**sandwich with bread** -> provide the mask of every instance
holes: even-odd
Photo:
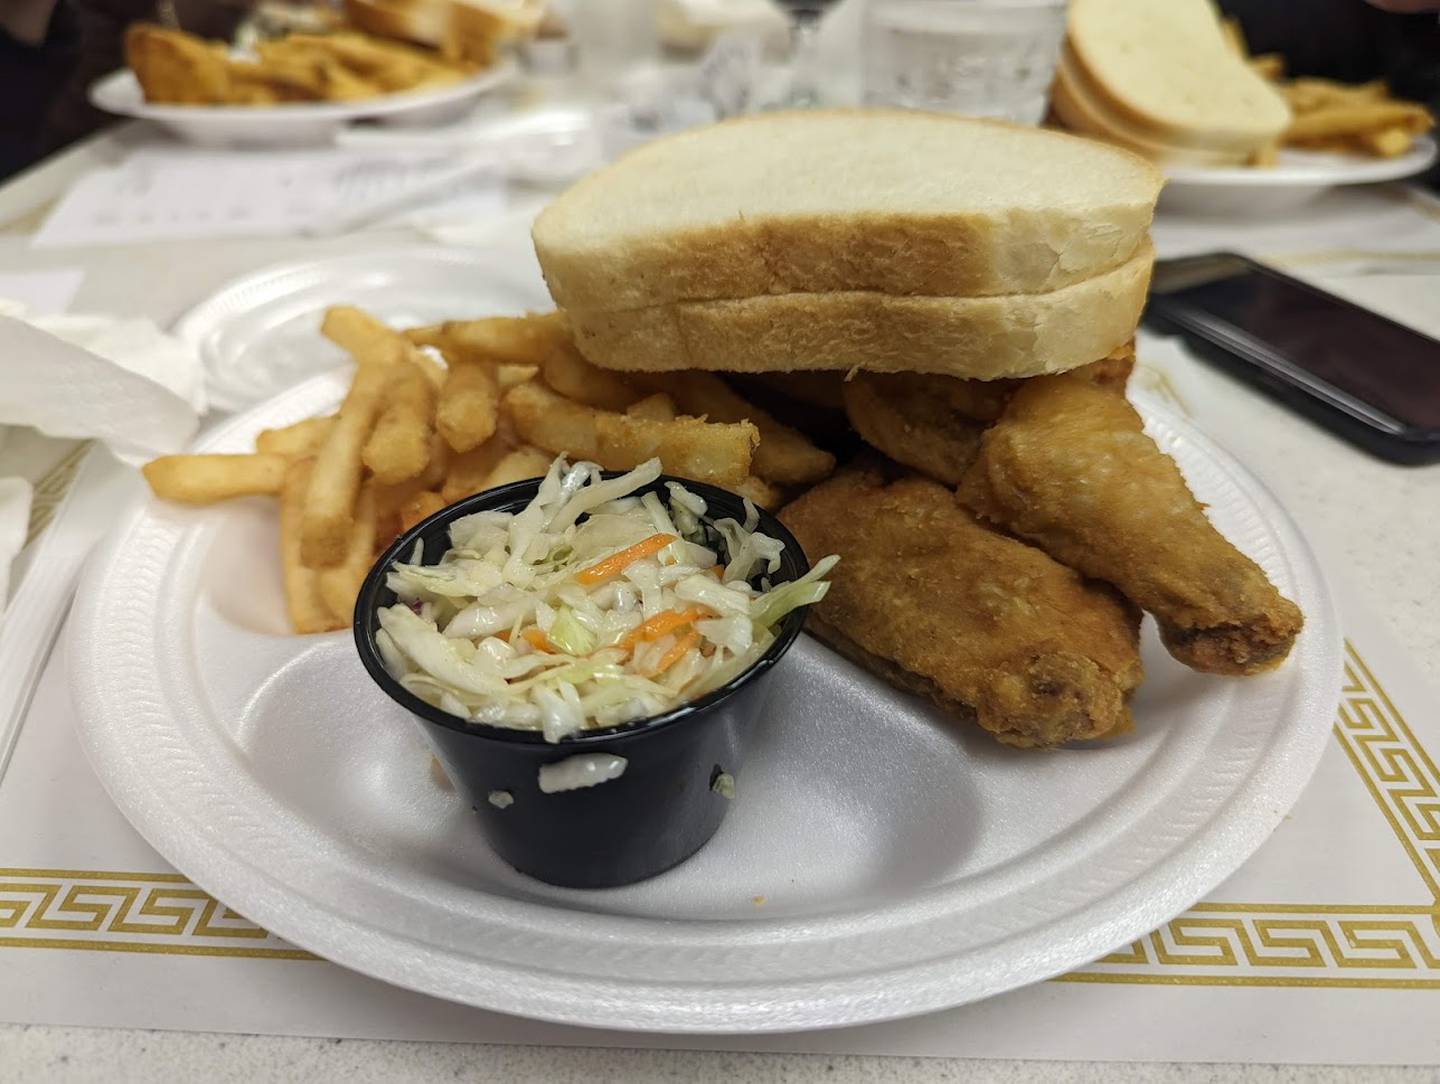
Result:
[[[1147,233],[1162,178],[1151,165],[1133,155],[1064,134],[943,115],[881,110],[762,114],[680,134],[647,145],[577,183],[540,214],[532,234],[551,295],[566,312],[580,347],[597,365],[630,370],[692,368],[755,372],[824,369],[934,372],[986,380],[1064,370],[1101,358],[1131,337],[1143,305],[1154,256]]]
[[[809,629],[851,660],[1016,747],[1043,747],[1122,734],[1132,726],[1128,701],[1142,679],[1138,634],[1142,609],[1157,614],[1173,655],[1196,670],[1244,674],[1279,665],[1300,627],[1300,613],[1209,522],[1172,463],[1149,440],[1123,394],[1154,256],[1148,233],[1162,179],[1153,163],[1125,149],[1063,133],[941,115],[880,110],[839,110],[750,116],[656,140],[581,180],[540,214],[531,232],[542,272],[577,349],[621,408],[639,393],[683,389],[686,370],[709,370],[743,390],[778,393],[750,412],[764,446],[779,400],[804,401],[786,420],[821,442],[819,418],[846,417],[857,441],[834,446],[839,472],[790,487],[781,517],[812,558],[838,553],[829,593],[813,609]],[[553,452],[565,450],[527,418],[521,429]],[[744,423],[744,399],[709,420]],[[1204,555],[1192,574],[1184,554]],[[674,394],[665,409],[689,410]]]

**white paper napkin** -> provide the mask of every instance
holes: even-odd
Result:
[[[136,465],[156,455],[181,451],[195,434],[203,398],[198,360],[190,352],[166,347],[164,336],[144,321],[103,321],[99,318],[51,318],[62,323],[62,331],[94,346],[90,350],[15,317],[0,315],[0,424],[31,426],[50,436],[98,439],[122,460]]]

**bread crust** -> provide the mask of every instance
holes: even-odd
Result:
[[[628,372],[696,369],[753,372],[829,369],[859,369],[883,372],[930,372],[975,379],[1030,376],[1073,369],[1116,350],[1134,334],[1145,300],[1155,253],[1147,240],[1141,252],[1118,269],[1051,293],[997,297],[895,297],[874,292],[808,293],[655,306],[622,312],[566,310],[578,348],[595,365]]]

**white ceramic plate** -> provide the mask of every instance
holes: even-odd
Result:
[[[451,85],[346,102],[301,102],[267,106],[158,105],[147,103],[137,80],[130,69],[121,69],[93,83],[88,96],[95,106],[113,114],[153,120],[184,141],[209,146],[289,146],[328,143],[350,122],[369,118],[383,124],[402,126],[442,124],[456,120],[470,109],[478,96],[510,80],[516,72],[513,62],[503,62]]]
[[[1430,136],[1420,136],[1407,154],[1387,160],[1342,154],[1288,149],[1281,152],[1278,164],[1268,168],[1238,167],[1223,168],[1171,165],[1163,167],[1168,179],[1160,198],[1161,211],[1216,216],[1258,216],[1291,209],[1305,203],[1334,187],[1391,181],[1413,176],[1428,169],[1436,160],[1437,146]]]
[[[513,872],[490,853],[466,807],[432,780],[420,728],[368,681],[347,633],[305,638],[285,635],[272,503],[261,499],[196,510],[152,501],[132,511],[88,570],[70,623],[70,665],[83,745],[112,798],[164,857],[211,894],[288,940],[360,972],[437,996],[519,1015],[607,1028],[705,1032],[781,1031],[857,1024],[950,1007],[1069,970],[1130,942],[1182,911],[1233,872],[1267,837],[1303,789],[1328,739],[1340,680],[1340,629],[1321,574],[1292,521],[1250,474],[1176,415],[1146,407],[1152,434],[1179,462],[1219,526],[1304,608],[1308,627],[1279,671],[1249,680],[1196,675],[1169,660],[1147,622],[1143,648],[1148,677],[1134,704],[1137,732],[1115,743],[1043,753],[1013,751],[886,686],[804,637],[777,672],[771,710],[738,777],[737,804],[715,838],[690,861],[656,879],[616,890],[553,889]],[[206,451],[246,451],[258,430],[333,409],[346,386],[340,375],[321,376],[228,423],[201,444]]]
[[[174,332],[197,349],[205,373],[207,393],[214,408],[230,412],[263,401],[303,379],[345,363],[344,352],[317,334],[324,310],[334,304],[354,304],[400,328],[475,315],[520,314],[528,309],[551,308],[533,252],[527,243],[511,243],[492,249],[407,248],[343,256],[272,267],[232,281],[178,320]]]

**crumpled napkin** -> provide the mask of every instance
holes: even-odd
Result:
[[[202,369],[193,351],[146,320],[87,316],[23,317],[23,306],[0,300],[0,438],[8,426],[28,426],[54,437],[98,440],[119,459],[135,466],[154,456],[181,451],[194,436],[205,402]],[[0,614],[4,607],[12,562],[25,543],[33,491],[29,482],[19,477],[0,477]]]
[[[22,318],[0,314],[0,425],[31,426],[51,436],[99,440],[122,460],[136,465],[156,455],[181,451],[193,437],[205,402],[200,362],[191,350],[145,320],[82,316]]]

